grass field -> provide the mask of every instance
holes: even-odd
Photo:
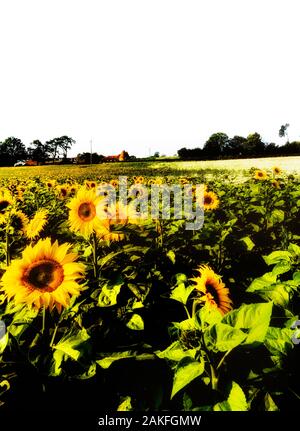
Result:
[[[186,175],[195,177],[200,174],[203,176],[207,175],[211,176],[223,172],[230,173],[242,179],[243,174],[251,168],[270,169],[274,166],[279,166],[287,173],[300,173],[300,157],[296,156],[294,157],[247,159],[236,160],[202,161],[191,162],[183,161],[166,162],[162,161],[158,162],[142,162],[110,163],[95,165],[66,165],[62,166],[56,165],[0,168],[0,178],[15,178],[24,179],[36,177],[45,178],[54,178],[63,180],[70,177],[95,180],[95,177],[105,176],[131,175],[162,176],[167,175],[177,176]]]
[[[299,333],[296,329],[300,314],[300,201],[299,157],[203,162],[179,162],[117,163],[88,166],[45,166],[0,169],[0,414],[3,409],[47,411],[53,415],[55,410],[74,411],[154,411],[297,411],[300,406],[300,354]],[[186,222],[197,217],[189,208],[178,217],[175,211],[175,193],[170,197],[170,218],[164,216],[163,203],[152,200],[153,184],[167,190],[166,183],[175,185],[184,208],[187,200],[204,213],[204,225],[187,229]],[[123,202],[105,202],[94,192],[98,185],[107,181],[117,197],[120,191],[118,179],[119,175],[128,176],[128,184],[135,186],[138,196],[146,197],[146,219],[139,218],[140,212],[132,210],[137,196],[127,195]],[[198,183],[204,183],[203,196],[196,195]],[[156,215],[149,210],[158,209]]]

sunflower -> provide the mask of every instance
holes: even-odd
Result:
[[[219,204],[220,202],[217,195],[213,192],[204,190],[203,199],[203,206],[205,211],[214,210],[219,207]]]
[[[210,267],[206,265],[201,265],[197,270],[200,276],[190,279],[196,283],[195,288],[200,295],[200,301],[209,304],[213,307],[218,309],[222,315],[228,312],[232,309],[232,302],[229,296],[229,290],[221,280],[220,276],[215,273]]]
[[[85,184],[86,188],[91,189],[96,189],[97,185],[98,184],[94,181],[91,181],[85,180]]]
[[[16,190],[17,194],[17,199],[22,200],[23,200],[23,195],[26,190],[26,186],[22,185],[18,185],[20,186],[17,186]]]
[[[63,199],[67,197],[68,195],[69,190],[69,186],[68,184],[64,184],[62,185],[58,185],[56,188],[56,190],[60,199]]]
[[[74,196],[76,193],[78,189],[78,185],[76,184],[71,184],[69,187],[69,192],[70,196]]]
[[[6,220],[6,213],[8,209],[12,204],[13,206],[14,200],[12,194],[6,189],[0,189],[0,224],[4,223]]]
[[[143,184],[144,182],[145,181],[143,176],[134,176],[133,178],[134,184]]]
[[[254,178],[260,180],[266,180],[268,177],[267,172],[264,170],[256,170],[255,173]]]
[[[12,211],[10,213],[10,226],[12,226],[16,232],[19,232],[26,233],[26,231],[29,221],[27,216],[20,210],[12,209]]]
[[[280,167],[276,166],[275,165],[272,169],[272,170],[275,176],[276,175],[280,175],[282,173],[282,169]]]
[[[272,186],[277,189],[280,189],[280,182],[278,180],[274,179],[271,181]]]
[[[82,289],[77,280],[82,277],[85,269],[83,264],[74,262],[77,258],[77,253],[67,253],[71,245],[66,243],[60,246],[56,240],[52,245],[50,237],[40,241],[34,246],[27,246],[22,254],[22,258],[13,261],[4,274],[1,281],[1,288],[5,293],[8,299],[13,298],[15,303],[24,303],[31,307],[32,306],[38,309],[42,307],[53,309],[54,305],[59,311],[64,307],[69,305],[71,295],[78,295]]]
[[[111,180],[110,180],[109,184],[110,184],[115,188],[117,188],[119,184],[119,181],[117,179],[113,179]]]
[[[180,179],[178,180],[181,186],[186,185],[184,184],[189,184],[189,182],[187,178],[180,177],[182,178],[178,178]]]
[[[66,206],[70,209],[69,214],[69,222],[70,230],[74,232],[78,232],[85,237],[89,237],[93,232],[102,229],[103,220],[101,220],[97,213],[98,212],[97,207],[100,203],[103,198],[102,196],[97,196],[94,190],[87,190],[84,187],[79,190],[77,194]]]
[[[46,185],[48,188],[49,189],[53,189],[55,187],[56,181],[54,180],[48,180],[47,182],[46,180]]]
[[[48,211],[44,209],[39,209],[34,216],[29,222],[25,230],[25,234],[28,239],[33,239],[38,236],[39,236],[47,222],[47,219]]]

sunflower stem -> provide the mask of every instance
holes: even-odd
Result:
[[[93,232],[92,237],[92,242],[93,258],[93,262],[94,278],[97,279],[98,272],[97,257],[97,239],[96,234],[97,233]]]
[[[46,307],[44,306],[42,310],[42,334],[44,334],[45,330],[46,313]]]
[[[6,265],[9,266],[10,264],[11,259],[10,258],[10,250],[9,237],[8,228],[6,231],[6,249],[5,247],[6,255]]]
[[[56,334],[59,326],[59,324],[56,324],[54,329],[50,343],[50,347],[52,347],[54,343]]]

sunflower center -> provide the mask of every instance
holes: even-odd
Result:
[[[0,212],[4,212],[5,210],[10,204],[8,201],[4,200],[0,202]]]
[[[90,202],[85,202],[80,205],[78,209],[78,215],[82,220],[86,222],[91,220],[95,217],[96,213],[96,210],[94,204]]]
[[[212,203],[213,200],[212,199],[210,196],[206,196],[204,199],[204,204],[208,204],[207,205]]]
[[[214,301],[216,302],[217,306],[219,306],[219,299],[215,288],[213,284],[208,282],[205,286],[206,286],[206,290],[208,294],[210,294]]]
[[[22,280],[25,285],[31,289],[35,289],[47,292],[50,292],[56,290],[62,282],[64,278],[64,272],[62,266],[58,262],[51,260],[39,260],[41,261],[34,262],[27,268],[23,276]]]

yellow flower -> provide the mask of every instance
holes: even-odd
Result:
[[[114,187],[117,188],[119,183],[120,182],[116,179],[112,179],[112,181],[111,179],[109,183]]]
[[[0,224],[4,223],[6,220],[6,213],[10,206],[13,205],[14,201],[12,194],[6,189],[0,189]]]
[[[178,182],[179,180],[179,182],[182,186],[186,184],[190,184],[189,183],[188,179],[184,178],[179,178]]]
[[[219,202],[220,204],[218,197],[214,192],[204,191],[203,200],[204,211],[214,210],[219,207]]]
[[[200,295],[199,301],[210,304],[211,306],[215,308],[223,315],[228,312],[232,309],[232,302],[229,296],[229,290],[221,280],[220,276],[215,273],[210,267],[206,265],[201,265],[197,270],[200,276],[190,279],[196,283],[195,288]]]
[[[46,181],[46,186],[50,189],[51,189],[55,187],[56,181],[54,180],[50,180]]]
[[[135,184],[143,184],[144,182],[144,177],[142,176],[134,176],[133,179]]]
[[[102,226],[102,222],[97,214],[97,207],[103,198],[100,196],[96,196],[95,190],[88,190],[84,187],[79,190],[77,194],[66,206],[70,209],[69,214],[69,220],[70,230],[74,232],[78,232],[85,237],[89,237],[93,232],[99,230]]]
[[[74,196],[77,193],[78,189],[78,185],[76,184],[71,184],[69,187],[69,192],[70,196]]]
[[[22,211],[14,209],[12,209],[12,211],[10,213],[10,225],[16,230],[14,231],[26,233],[26,230],[29,222],[28,218]]]
[[[40,235],[44,227],[47,222],[47,219],[48,211],[44,209],[39,209],[34,216],[29,222],[25,230],[25,234],[28,239],[32,239]]]
[[[1,283],[1,288],[5,293],[8,299],[12,298],[16,304],[23,303],[38,309],[43,307],[52,309],[55,305],[59,312],[62,308],[69,305],[71,295],[79,295],[81,287],[76,280],[82,278],[84,271],[84,265],[76,262],[77,254],[73,253],[67,253],[70,247],[67,243],[59,245],[57,241],[52,244],[50,238],[41,240],[34,246],[27,246],[23,252],[21,259],[14,260],[3,275]]]
[[[97,185],[98,184],[94,181],[91,181],[85,180],[85,186],[89,189],[96,189]]]
[[[63,184],[65,185],[58,185],[56,188],[56,190],[60,199],[63,199],[67,197],[68,196],[69,186],[68,184]]]
[[[271,182],[272,186],[275,188],[280,189],[280,182],[277,180],[273,179]]]
[[[254,178],[260,180],[266,180],[268,177],[267,172],[264,170],[256,170],[255,173]]]
[[[282,173],[282,169],[280,167],[276,166],[275,166],[272,168],[274,175],[280,175]]]

